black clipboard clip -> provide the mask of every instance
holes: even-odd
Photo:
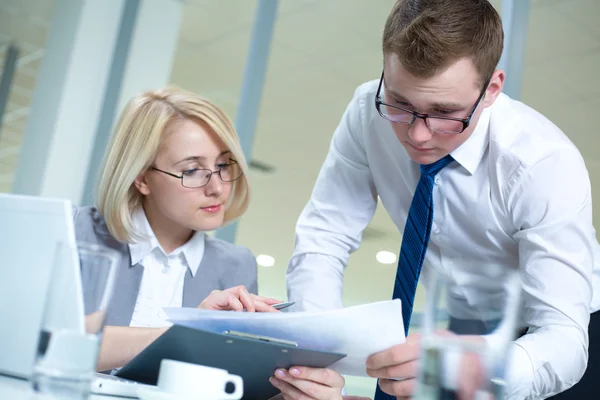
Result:
[[[277,344],[285,345],[294,347],[298,347],[297,343],[292,341],[281,339],[260,335],[251,334],[237,331],[229,330],[225,330],[222,334],[243,338],[272,343]]]

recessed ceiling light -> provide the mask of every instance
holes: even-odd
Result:
[[[257,264],[264,267],[271,267],[275,264],[275,260],[272,256],[261,254],[256,257]]]
[[[379,262],[383,264],[394,264],[396,261],[396,254],[388,251],[379,251],[376,255],[376,260]]]

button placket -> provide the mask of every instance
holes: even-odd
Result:
[[[432,223],[432,228],[431,232],[435,235],[440,235],[442,232],[443,224],[445,219],[443,214],[441,211],[445,208],[443,207],[444,201],[442,197],[442,192],[440,191],[440,187],[443,181],[439,174],[434,178],[434,185],[435,185],[433,194],[434,198],[434,220]],[[444,174],[444,171],[441,171],[440,174]]]

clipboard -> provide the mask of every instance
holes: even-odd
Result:
[[[280,392],[268,381],[277,368],[289,368],[296,365],[303,366],[325,368],[346,356],[346,354],[317,351],[299,348],[296,343],[282,339],[231,331],[216,333],[179,325],[174,325],[116,373],[118,377],[156,386],[161,359],[169,359],[224,369],[230,373],[241,376],[244,381],[244,399],[267,400]]]

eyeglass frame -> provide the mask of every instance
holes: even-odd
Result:
[[[471,120],[477,110],[487,91],[491,78],[491,77],[486,81],[480,94],[472,110],[466,118],[457,118],[451,117],[435,116],[425,113],[421,113],[396,106],[388,104],[382,101],[381,92],[384,76],[384,71],[383,69],[375,98],[375,106],[380,116],[385,119],[393,123],[397,123],[405,125],[411,125],[415,122],[417,118],[423,119],[428,129],[435,132],[445,134],[461,134],[469,127]],[[461,130],[456,132],[448,131],[443,131],[432,129],[428,123],[428,118],[456,121],[457,122],[462,122],[463,126]],[[410,122],[393,121],[385,117],[381,110],[381,105],[394,108],[408,113],[412,115],[412,118]]]
[[[228,183],[236,181],[244,175],[243,171],[237,178],[230,180],[223,180],[221,173],[221,169],[215,170],[208,169],[204,168],[193,168],[186,171],[209,171],[210,174],[208,178],[207,183],[201,186],[189,187],[183,184],[184,173],[180,176],[170,172],[165,171],[156,167],[152,165],[150,169],[157,171],[172,177],[180,179],[181,184],[184,188],[195,189],[201,188],[207,186],[210,182],[214,174],[218,174],[220,180],[224,183]],[[239,165],[236,160],[230,159],[227,165],[229,166],[234,164]]]

